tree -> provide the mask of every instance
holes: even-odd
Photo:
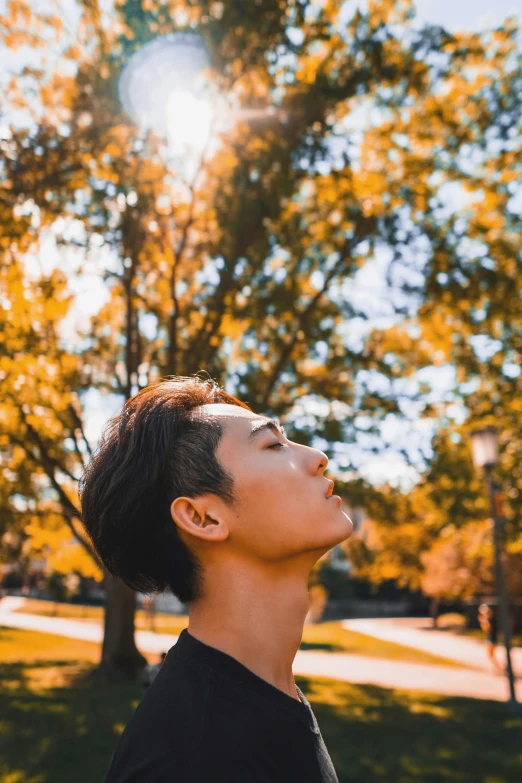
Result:
[[[438,30],[413,31],[408,22],[411,3],[371,2],[367,14],[357,10],[345,26],[337,3],[267,2],[260,6],[242,3],[174,2],[169,4],[122,2],[107,25],[97,4],[85,4],[75,46],[66,49],[62,59],[77,63],[73,76],[57,72],[36,86],[44,109],[33,130],[12,128],[1,147],[4,225],[16,227],[18,241],[3,241],[2,262],[7,268],[12,256],[23,278],[28,248],[36,250],[46,227],[53,226],[60,247],[74,248],[102,263],[109,298],[77,340],[64,346],[54,332],[61,370],[60,384],[48,377],[49,388],[57,388],[59,420],[53,430],[46,422],[47,410],[20,414],[24,446],[33,448],[25,485],[19,485],[19,473],[4,501],[10,514],[14,491],[40,508],[44,493],[34,489],[34,476],[43,474],[52,487],[47,494],[81,542],[73,485],[89,452],[81,403],[84,392],[94,388],[123,400],[156,378],[206,370],[258,410],[283,417],[291,437],[307,444],[320,435],[340,468],[357,468],[341,444],[364,442],[387,414],[400,415],[409,398],[397,382],[404,373],[404,353],[383,351],[385,336],[375,333],[354,348],[348,327],[367,319],[367,312],[343,287],[382,244],[392,249],[398,258],[417,229],[403,219],[414,192],[417,206],[424,204],[426,226],[435,211],[428,209],[429,175],[444,168],[444,159],[424,149],[419,177],[418,146],[425,133],[425,123],[415,107],[441,103],[433,94],[433,76],[450,85],[471,48],[474,56],[484,48],[480,39],[456,39]],[[213,58],[215,84],[245,110],[239,123],[220,139],[219,149],[188,180],[180,170],[169,170],[161,157],[162,141],[151,134],[142,139],[117,102],[117,80],[127,56],[152,37],[176,29],[195,29],[205,36]],[[106,574],[108,593],[102,670],[111,677],[124,668],[132,674],[143,663],[132,642],[135,595]],[[355,109],[371,105],[386,122],[397,122],[412,144],[401,152],[408,174],[404,188],[390,162],[390,127],[365,128],[359,161],[357,132],[349,133],[342,125]],[[437,146],[447,146],[457,121],[456,108],[437,120]],[[10,460],[17,452],[14,398],[3,444]],[[417,290],[408,279],[391,279],[390,297]],[[20,102],[21,79],[13,79],[8,97]],[[403,299],[393,305],[397,318],[411,312]],[[430,55],[444,53],[444,67],[430,65]],[[383,393],[372,383],[377,375],[388,382]]]
[[[423,411],[440,425],[421,483],[411,494],[426,493],[439,520],[434,527],[417,518],[424,531],[418,535],[412,580],[431,595],[450,598],[493,588],[488,525],[489,503],[482,479],[473,472],[468,438],[473,427],[494,424],[500,431],[500,459],[495,473],[504,489],[503,499],[505,563],[513,596],[521,592],[517,574],[521,538],[522,470],[515,455],[520,452],[520,403],[522,384],[520,366],[522,323],[519,297],[522,269],[518,181],[521,157],[521,115],[518,97],[522,75],[517,23],[513,19],[490,33],[454,36],[441,47],[441,55],[461,64],[402,116],[380,124],[365,139],[364,167],[374,177],[385,171],[394,192],[406,194],[410,205],[407,220],[414,220],[420,248],[424,254],[421,275],[417,276],[418,310],[393,329],[373,335],[373,349],[401,371],[408,367],[455,367],[454,387],[444,401],[430,403]],[[374,519],[373,552],[353,540],[361,564],[377,581],[392,570],[401,579],[404,498],[397,498],[396,506]],[[397,272],[414,272],[416,259],[409,260],[403,248],[394,261]],[[412,122],[423,129],[416,137],[411,134]],[[435,153],[441,164],[435,172],[431,163]]]
[[[435,454],[429,469],[417,484],[406,494],[399,490],[385,487],[365,493],[368,517],[345,546],[354,567],[354,575],[377,585],[389,579],[395,580],[398,585],[423,592],[437,603],[442,600],[453,601],[495,593],[492,523],[489,517],[489,501],[482,478],[474,473],[468,441],[455,432],[440,430],[434,441]],[[504,522],[504,564],[508,589],[512,599],[522,595],[520,572],[522,539],[513,508],[506,502],[501,505]]]

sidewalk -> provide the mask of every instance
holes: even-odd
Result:
[[[504,701],[507,697],[507,685],[504,677],[472,670],[440,666],[432,666],[371,658],[343,653],[329,653],[299,650],[294,660],[293,671],[296,675],[330,677],[346,682],[372,684],[388,688],[411,689],[451,696],[457,696]],[[96,623],[18,613],[13,610],[22,604],[23,599],[9,597],[0,601],[0,625],[56,634],[98,643],[102,641],[103,629]],[[147,631],[136,631],[136,644],[143,652],[158,653],[169,650],[177,641],[178,636]],[[517,682],[517,697],[522,701],[522,682]]]
[[[479,640],[458,636],[450,632],[432,630],[430,626],[431,622],[430,618],[380,618],[378,619],[357,619],[340,621],[343,627],[379,639],[392,642],[454,660],[470,667],[491,673],[492,667],[487,655],[486,643]],[[512,648],[512,662],[515,672],[522,676],[522,648]],[[500,646],[497,652],[497,659],[500,665],[505,666],[505,650]]]
[[[25,598],[7,597],[0,600],[0,625],[56,634],[68,637],[101,644],[103,637],[103,624],[79,620],[18,613],[14,610],[23,605]],[[135,634],[137,647],[145,652],[158,654],[169,649],[177,640],[177,636],[137,630]]]

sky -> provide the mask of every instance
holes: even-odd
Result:
[[[424,21],[444,26],[451,29],[471,29],[480,30],[483,23],[487,21],[489,27],[500,23],[513,12],[522,18],[522,0],[417,0],[416,4],[418,17]]]
[[[482,20],[486,17],[494,24],[498,24],[513,12],[522,15],[522,0],[416,0],[417,15],[424,21],[442,25],[452,29],[480,29]],[[77,4],[72,0],[62,0],[61,4],[69,19],[73,20],[76,15],[74,10]],[[110,2],[102,2],[102,7],[106,7]],[[4,8],[5,0],[1,0],[0,6]]]

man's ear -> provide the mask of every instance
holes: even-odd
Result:
[[[224,520],[213,509],[212,516],[209,512],[209,501],[203,497],[195,499],[187,497],[178,497],[172,503],[170,509],[172,517],[178,528],[193,536],[208,541],[218,541],[225,540],[230,533]]]

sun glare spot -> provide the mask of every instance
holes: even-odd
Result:
[[[209,102],[195,96],[187,91],[175,89],[168,95],[166,106],[166,124],[169,146],[174,150],[181,150],[186,147],[190,147],[199,150],[203,149],[209,139],[213,115],[212,108]]]

